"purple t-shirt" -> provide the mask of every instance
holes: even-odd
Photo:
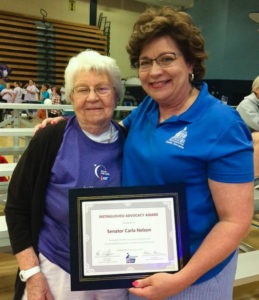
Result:
[[[38,247],[40,252],[52,262],[56,264],[69,273],[70,269],[69,229],[69,211],[68,190],[74,188],[105,187],[120,186],[121,180],[121,172],[122,150],[124,138],[120,131],[118,140],[109,144],[97,143],[90,139],[84,134],[75,117],[68,121],[65,131],[63,140],[51,171],[46,193],[46,202],[42,229],[40,233]],[[114,124],[117,128],[119,126]]]

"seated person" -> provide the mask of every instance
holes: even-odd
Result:
[[[257,76],[253,82],[252,86],[252,90],[251,94],[245,97],[240,103],[237,108],[237,110],[239,113],[241,117],[252,132],[257,131],[259,131],[259,76]]]
[[[237,108],[237,110],[244,121],[251,131],[252,132],[254,151],[254,166],[255,184],[255,188],[259,188],[259,76],[257,76],[254,80],[252,86],[252,90],[251,94],[245,97],[240,103]]]

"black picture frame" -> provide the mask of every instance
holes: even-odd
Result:
[[[125,288],[132,287],[132,281],[160,272],[174,273],[182,269],[189,259],[188,227],[186,211],[185,188],[183,184],[174,184],[170,185],[127,187],[93,188],[73,189],[69,191],[70,237],[71,291]],[[112,218],[122,218],[122,222],[130,216],[131,206],[137,211],[143,210],[143,216],[139,214],[143,219],[153,215],[148,213],[151,208],[161,212],[160,217],[165,217],[162,222],[166,224],[166,232],[171,227],[170,232],[173,237],[167,238],[168,244],[168,260],[172,263],[164,264],[162,262],[163,268],[159,266],[154,268],[157,264],[154,263],[150,265],[146,263],[138,264],[134,261],[134,265],[126,264],[97,266],[93,261],[100,259],[99,248],[95,255],[92,255],[94,251],[96,242],[99,242],[98,231],[99,225],[102,230],[101,222],[104,218],[108,219],[109,215],[98,215],[102,211],[114,212],[114,207],[121,213],[111,215]],[[129,255],[129,261],[127,250],[125,253],[127,263],[134,260]],[[107,252],[103,257],[101,254],[101,260],[105,261],[107,254],[108,260],[112,260]],[[150,223],[151,218],[143,220],[144,224]],[[143,221],[134,214],[137,223]],[[103,236],[106,238],[106,232],[116,232],[106,229]],[[96,221],[96,212],[100,221]],[[94,220],[96,225],[91,224]],[[156,217],[160,218],[158,212]],[[124,206],[130,206],[129,209]],[[155,231],[155,225],[152,230]],[[171,258],[172,252],[175,252]],[[168,235],[168,231],[164,234]]]

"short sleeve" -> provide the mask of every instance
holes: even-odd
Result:
[[[137,114],[138,108],[137,108],[133,110],[132,110],[130,114],[124,119],[122,121],[123,124],[126,129],[129,130]]]
[[[150,105],[153,106],[151,105],[155,102],[148,96],[146,96],[143,100],[138,106],[138,107],[131,111],[131,112],[126,118],[122,120],[122,122],[125,128],[129,131],[131,126],[134,122],[134,120],[141,118],[146,115],[147,109],[150,109]]]
[[[254,180],[253,153],[253,144],[251,134],[249,130],[245,124],[240,120],[236,120],[232,125],[219,136],[217,142],[211,151],[208,166],[208,177],[213,180],[221,182],[232,183],[240,183],[249,182]]]

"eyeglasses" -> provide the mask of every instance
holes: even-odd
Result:
[[[84,98],[88,98],[91,90],[93,90],[97,96],[104,97],[110,95],[113,89],[113,87],[106,85],[101,85],[93,88],[90,88],[86,86],[83,86],[75,87],[72,91],[76,97]]]
[[[177,59],[178,55],[179,56],[183,54],[179,52],[167,52],[169,53],[164,53],[153,59],[145,58],[141,58],[137,64],[137,66],[139,69],[139,71],[143,72],[147,71],[151,69],[153,65],[153,61],[155,61],[157,65],[158,65],[162,68],[166,68],[171,66],[173,62]]]

